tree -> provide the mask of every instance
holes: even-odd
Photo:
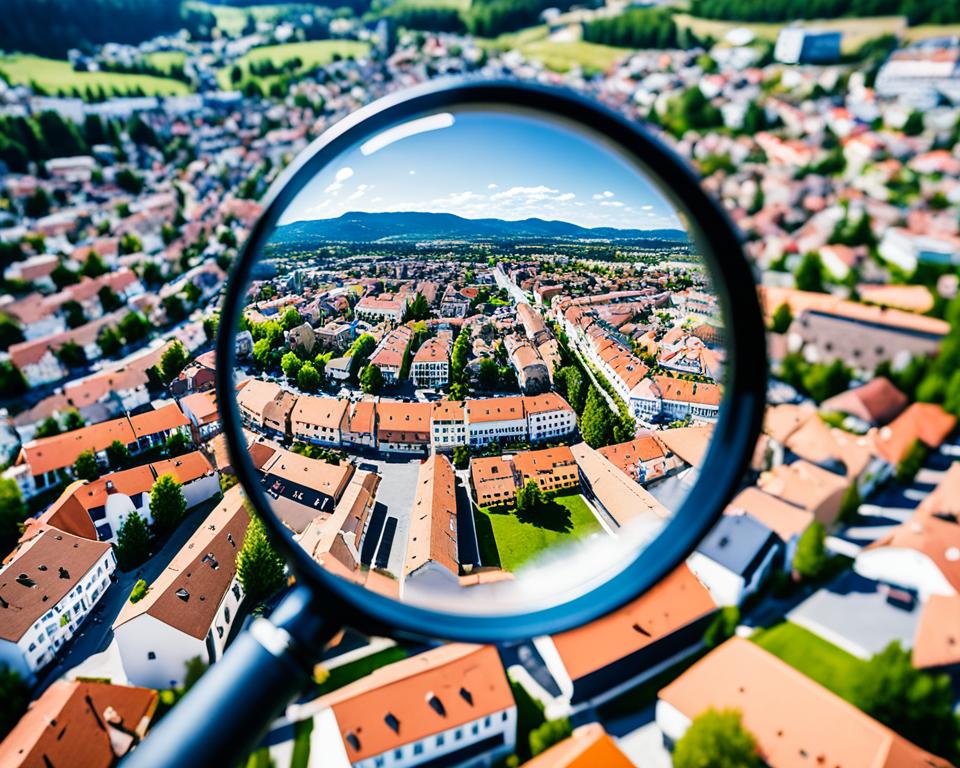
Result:
[[[795,277],[796,286],[799,290],[817,292],[825,292],[825,271],[820,256],[815,253],[811,252],[804,255],[796,270]]]
[[[430,314],[429,304],[424,296],[418,292],[413,300],[406,304],[402,320],[406,322],[413,320],[421,321],[429,318]]]
[[[793,570],[801,579],[815,579],[822,573],[828,561],[828,557],[825,546],[826,532],[824,526],[818,522],[814,522],[800,535],[793,561]]]
[[[529,744],[531,756],[537,756],[551,747],[569,737],[572,733],[572,724],[568,718],[560,718],[552,720],[547,720],[529,733]]]
[[[185,672],[183,686],[183,693],[189,691],[201,678],[208,668],[208,664],[198,655],[189,659],[185,663]]]
[[[453,462],[456,469],[466,469],[469,465],[471,455],[468,446],[455,446],[453,454]]]
[[[149,334],[151,330],[151,325],[147,319],[139,312],[130,312],[119,322],[119,331],[124,340],[128,344],[132,344],[144,340]]]
[[[39,187],[24,200],[24,214],[30,218],[40,218],[47,215],[50,211],[51,205],[50,197],[44,188]]]
[[[59,347],[56,352],[56,356],[62,364],[69,369],[73,369],[85,367],[88,361],[84,348],[72,340],[68,340]]]
[[[788,303],[784,302],[778,306],[773,315],[771,321],[771,331],[778,334],[783,334],[787,332],[793,320],[792,312]]]
[[[704,632],[703,641],[705,646],[709,649],[715,648],[733,636],[741,618],[740,609],[736,606],[723,606],[715,616]]]
[[[516,495],[516,507],[518,514],[522,515],[531,516],[535,515],[543,505],[545,500],[544,496],[538,484],[534,480],[529,480],[524,486],[517,490]]]
[[[73,465],[73,473],[76,478],[86,480],[90,482],[97,480],[100,475],[98,463],[95,455],[92,450],[85,450],[79,454]]]
[[[839,359],[829,364],[812,364],[802,377],[803,388],[809,393],[811,397],[819,403],[848,389],[852,377],[852,373]]]
[[[20,525],[27,516],[28,510],[19,487],[14,479],[0,477],[0,546],[5,552],[9,552],[17,542],[20,536]]]
[[[902,131],[908,136],[918,136],[924,131],[924,118],[922,113],[915,108],[910,114],[904,124]]]
[[[923,465],[927,458],[928,450],[924,443],[917,439],[911,445],[899,463],[896,469],[896,480],[900,483],[905,485],[911,483]]]
[[[108,446],[105,451],[110,467],[115,470],[123,468],[129,460],[129,449],[119,440],[115,440]]]
[[[0,314],[0,349],[5,350],[12,345],[23,341],[24,337],[23,333],[18,324],[9,316]]]
[[[175,432],[168,437],[164,447],[165,452],[168,457],[173,457],[181,455],[189,451],[192,446],[191,440],[187,435],[182,432]]]
[[[61,263],[56,266],[49,276],[59,290],[79,282],[79,278],[76,272],[72,271]]]
[[[483,358],[480,362],[479,366],[478,381],[479,387],[484,390],[492,390],[497,387],[499,380],[499,367],[494,360],[487,358]]]
[[[64,431],[73,431],[81,428],[85,425],[85,421],[78,411],[75,409],[70,409],[66,414],[64,420]]]
[[[149,586],[145,579],[137,579],[132,589],[129,599],[130,603],[137,603],[145,597],[149,590]]]
[[[895,641],[860,667],[852,683],[853,701],[857,706],[907,739],[931,751],[953,760],[957,757],[957,721],[953,715],[950,677],[945,674],[932,674],[913,668],[911,654]]]
[[[762,763],[757,751],[756,738],[744,728],[740,711],[732,709],[720,710],[709,708],[695,718],[683,736],[677,741],[673,755],[673,768],[759,768]]]
[[[123,168],[116,174],[115,181],[119,188],[133,195],[139,195],[144,186],[144,179],[129,168]]]
[[[180,341],[176,340],[165,350],[161,357],[160,364],[160,369],[164,383],[169,383],[180,374],[189,361],[189,355]]]
[[[297,385],[303,392],[315,392],[319,389],[321,381],[320,374],[315,367],[312,362],[306,362],[301,367],[297,375]]]
[[[27,390],[27,383],[25,378],[18,368],[16,368],[10,360],[0,361],[0,395],[6,398],[14,397],[21,394]]]
[[[145,521],[136,511],[130,512],[122,524],[117,535],[117,554],[118,564],[122,570],[127,571],[134,569],[143,563],[150,554],[151,542],[150,534]]]
[[[55,416],[49,416],[43,420],[37,428],[34,437],[38,439],[57,435],[61,433],[61,427]]]
[[[367,365],[363,370],[360,376],[360,382],[361,388],[364,393],[377,395],[381,392],[384,382],[383,375],[379,367],[375,365]]]
[[[97,338],[97,345],[104,356],[109,357],[115,356],[123,347],[123,340],[118,330],[112,326],[105,326],[100,332]]]
[[[103,261],[99,254],[95,251],[91,250],[87,256],[81,268],[81,272],[85,277],[95,278],[108,273],[109,269]],[[103,286],[109,290],[109,286]]]
[[[184,303],[180,296],[176,294],[171,294],[162,299],[161,304],[168,321],[172,323],[177,323],[185,319],[187,315],[187,311]]]
[[[294,351],[289,351],[283,355],[281,362],[281,368],[285,376],[292,381],[297,379],[297,376],[304,363]]]
[[[4,738],[14,727],[26,711],[30,698],[30,688],[18,672],[4,664],[0,669],[0,739]]]
[[[289,307],[284,313],[281,320],[281,325],[284,331],[288,331],[300,325],[304,322],[300,314],[297,309],[293,307]]]
[[[258,602],[276,592],[285,584],[284,561],[282,557],[274,548],[267,535],[265,527],[258,516],[251,514],[249,524],[236,560],[237,576],[247,596]]]
[[[171,532],[177,527],[184,516],[187,508],[186,500],[183,494],[181,485],[171,474],[165,474],[158,478],[154,484],[150,495],[150,507],[155,532],[160,536]]]
[[[614,422],[613,415],[604,399],[592,385],[589,390],[581,419],[580,430],[584,441],[593,448],[600,448],[610,444],[613,440]]]
[[[838,515],[838,519],[845,522],[850,522],[859,514],[859,510],[862,500],[856,480],[853,481],[844,493],[842,498]]]
[[[105,285],[100,288],[98,292],[98,299],[104,312],[113,312],[119,309],[123,306],[123,302],[120,298],[110,287]]]
[[[217,313],[203,319],[203,326],[204,334],[207,341],[213,341],[216,339],[219,328],[219,314]]]

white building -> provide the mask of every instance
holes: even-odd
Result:
[[[527,439],[527,423],[523,397],[506,397],[472,400],[466,401],[466,417],[468,442],[471,447],[478,447],[494,442],[510,443]]]
[[[413,358],[411,369],[411,378],[417,387],[440,387],[445,386],[449,383],[450,353],[450,345],[444,340],[437,338],[432,338],[427,341],[418,349]]]
[[[165,689],[183,683],[186,662],[196,657],[210,664],[221,657],[234,622],[237,620],[244,593],[236,577],[236,555],[242,545],[249,519],[239,486],[230,490],[162,573],[149,587],[147,594],[136,603],[126,602],[113,626],[114,635],[127,678],[133,684]]]
[[[434,404],[431,419],[431,443],[433,451],[441,451],[448,452],[459,446],[465,446],[467,442],[467,431],[465,417],[465,403],[455,401],[439,401]]]
[[[912,274],[919,263],[928,263],[940,266],[953,265],[960,265],[960,238],[945,236],[915,234],[905,229],[893,227],[886,230],[878,247],[880,255],[886,260],[896,265],[908,274]]]
[[[573,409],[564,399],[554,392],[524,398],[524,407],[526,415],[529,440],[533,443],[555,440],[575,432],[577,428],[576,414]]]
[[[319,445],[338,446],[342,444],[343,434],[347,428],[347,419],[348,401],[335,398],[303,395],[298,398],[291,415],[291,430],[294,438],[301,441]]]
[[[644,380],[632,391],[628,405],[635,418],[642,423],[648,423],[657,416],[671,420],[690,420],[695,423],[708,423],[716,421],[719,416],[720,403],[722,398],[720,387],[715,384],[676,379],[665,376],[655,376]]]
[[[40,669],[50,663],[61,646],[72,638],[81,624],[108,588],[116,563],[110,544],[82,538],[50,528],[24,543],[0,573],[0,662],[29,679]]]
[[[451,765],[490,766],[515,750],[517,708],[497,650],[492,646],[447,644],[394,663],[314,701],[290,709],[290,719],[313,718],[315,737],[322,736],[324,765],[333,768],[409,768],[424,765]]]
[[[841,32],[819,30],[810,28],[786,27],[779,32],[773,55],[780,62],[790,64],[824,64],[837,62],[840,58]]]
[[[925,40],[896,51],[890,56],[878,72],[875,84],[876,94],[886,98],[896,98],[922,109],[931,109],[945,99],[956,103],[960,102],[960,40],[956,37]]]

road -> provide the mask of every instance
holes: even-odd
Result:
[[[59,650],[57,663],[43,671],[33,693],[34,698],[39,697],[51,684],[92,655],[104,651],[113,639],[112,626],[128,597],[136,581],[141,577],[151,584],[182,548],[219,500],[209,500],[192,510],[177,529],[164,544],[160,551],[135,571],[128,572],[114,571],[117,579],[112,583],[71,640]]]
[[[529,304],[529,300],[525,293],[521,290],[519,286],[504,274],[500,267],[496,267],[494,271],[495,281],[499,287],[507,290],[517,304],[522,303]]]

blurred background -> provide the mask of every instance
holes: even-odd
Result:
[[[960,4],[927,0],[709,0],[559,4],[550,0],[357,0],[279,3],[178,0],[6,0],[0,24],[0,450],[5,467],[0,485],[0,764],[112,766],[193,686],[250,617],[270,609],[287,587],[283,565],[243,505],[220,432],[213,377],[218,295],[269,184],[299,151],[337,120],[382,95],[443,75],[507,77],[572,87],[649,126],[699,172],[745,234],[768,324],[771,371],[766,426],[741,491],[694,554],[650,593],[590,627],[509,647],[414,646],[346,631],[316,671],[315,683],[249,758],[248,766],[490,766],[948,765],[960,759],[960,521],[957,419],[960,407]],[[356,293],[322,295],[307,315],[262,292],[245,351],[276,390],[248,390],[253,431],[292,417],[280,387],[377,395],[383,385],[351,363],[376,354],[374,337],[356,331],[360,293],[371,318],[421,321],[438,308],[494,314],[518,291],[546,314],[519,318],[532,340],[550,338],[563,370],[554,384],[590,449],[594,479],[613,467],[621,483],[640,485],[699,465],[706,440],[696,385],[674,413],[668,442],[632,432],[616,372],[565,350],[578,320],[549,304],[567,286],[596,291],[622,288],[610,254],[556,268],[515,253],[458,271],[455,290],[394,303],[384,291],[424,276],[386,266],[347,276]],[[702,383],[721,330],[705,321],[704,298],[667,269],[662,283],[677,294],[663,316],[603,316],[623,350],[676,379]],[[411,400],[525,389],[520,366],[491,344],[453,350],[450,388]],[[350,406],[350,430],[373,432],[369,397]],[[326,446],[300,444],[308,458],[338,465],[340,438]],[[592,519],[581,501],[563,501],[575,522]],[[493,520],[499,553],[515,552]],[[465,448],[452,458],[459,472],[472,460]],[[291,350],[318,345],[309,361]]]

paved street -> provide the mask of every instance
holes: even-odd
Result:
[[[493,271],[494,277],[498,287],[505,289],[510,293],[515,303],[525,303],[529,304],[529,300],[524,292],[508,277],[504,274],[499,267]]]
[[[362,545],[361,558],[368,557],[376,567],[385,568],[395,575],[400,576],[406,553],[409,528],[409,517],[416,491],[416,483],[422,458],[401,456],[396,458],[363,458],[357,462],[379,472],[381,479],[377,494],[377,504]],[[368,544],[367,537],[372,539]],[[373,549],[374,542],[378,546]]]

